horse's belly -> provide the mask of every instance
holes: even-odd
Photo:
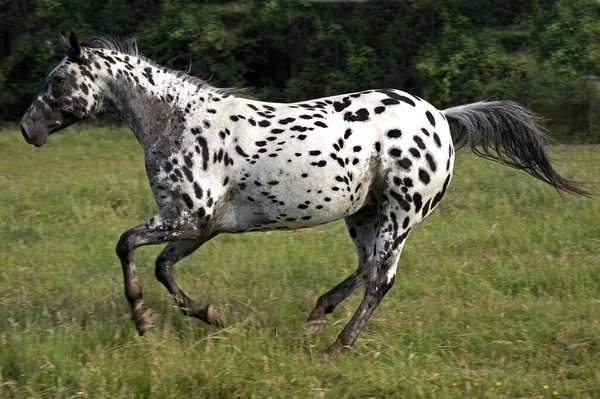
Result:
[[[368,182],[363,181],[353,184],[349,181],[339,182],[326,177],[311,179],[307,177],[299,180],[280,181],[276,184],[264,184],[257,181],[247,182],[244,192],[239,192],[231,199],[229,225],[226,230],[235,231],[285,229],[293,229],[318,225],[330,222],[351,215],[371,201]]]

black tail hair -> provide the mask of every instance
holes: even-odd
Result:
[[[540,118],[524,107],[512,101],[495,101],[493,102],[479,102],[447,109],[441,112],[448,118],[449,123],[455,123],[458,127],[453,141],[459,148],[468,145],[475,154],[484,158],[496,161],[502,164],[525,171],[534,177],[553,186],[560,193],[564,192],[579,195],[591,195],[580,187],[579,183],[567,179],[558,174],[552,166],[544,145],[546,137],[543,130],[540,126]]]

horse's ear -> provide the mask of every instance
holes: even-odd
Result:
[[[70,44],[68,39],[61,33],[59,33],[59,38],[65,48],[65,50],[68,50],[70,48]]]
[[[81,45],[76,33],[72,28],[70,31],[69,40],[69,42],[70,46],[73,51],[73,53],[76,57],[80,57],[82,52]]]

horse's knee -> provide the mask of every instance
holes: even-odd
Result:
[[[128,230],[127,232],[123,233],[120,238],[117,244],[115,249],[116,253],[120,259],[125,259],[130,254],[131,250],[131,245],[129,241],[131,234]]]

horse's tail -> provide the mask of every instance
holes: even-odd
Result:
[[[539,126],[540,118],[527,109],[512,101],[496,101],[494,102],[481,102],[449,108],[441,112],[448,118],[449,123],[455,123],[457,127],[454,142],[459,148],[466,145],[470,146],[472,151],[479,156],[525,171],[534,177],[553,186],[559,193],[564,192],[579,195],[590,195],[575,182],[567,179],[558,174],[551,165],[549,157],[544,147],[545,135],[543,129]]]

